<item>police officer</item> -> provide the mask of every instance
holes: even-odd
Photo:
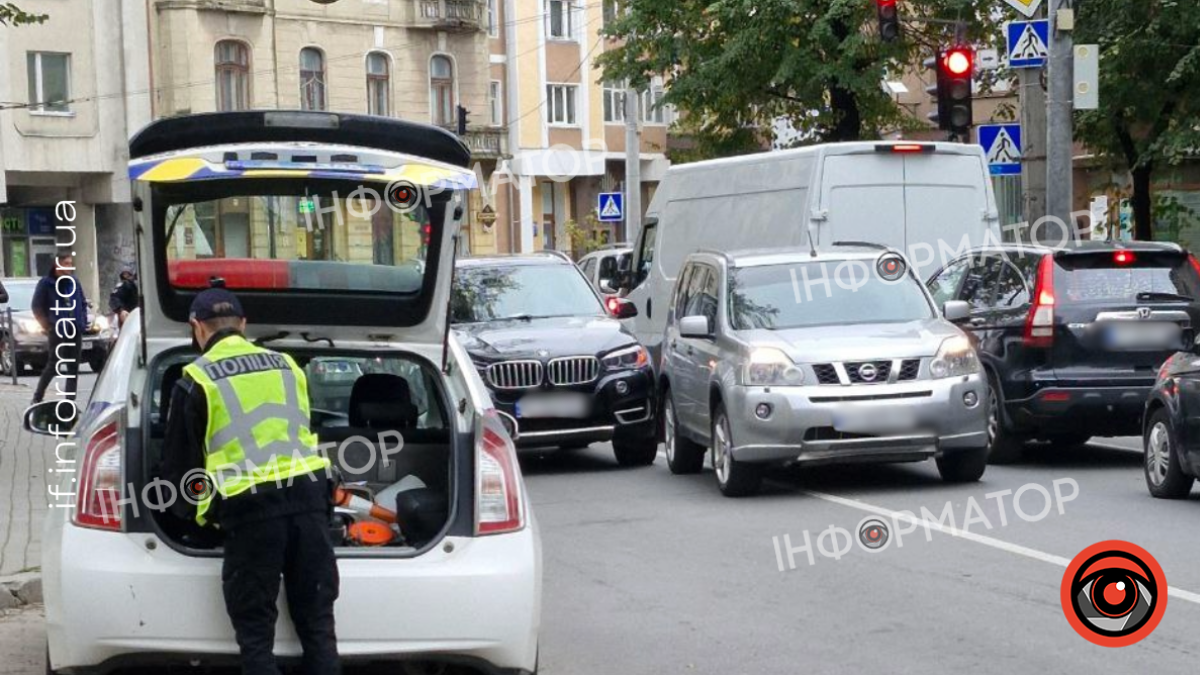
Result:
[[[119,283],[114,288],[109,297],[109,309],[118,316],[118,327],[122,326],[130,313],[138,307],[138,290],[133,270],[127,268],[121,271]]]
[[[224,537],[223,593],[241,653],[243,672],[248,675],[280,675],[273,652],[280,580],[282,576],[290,614],[303,648],[303,672],[309,675],[336,675],[341,672],[334,628],[334,605],[340,585],[329,527],[331,508],[330,461],[317,453],[317,440],[309,427],[309,404],[305,374],[289,356],[258,347],[243,337],[246,322],[239,299],[225,288],[210,288],[198,294],[190,310],[190,325],[203,355],[188,366],[172,394],[166,433],[163,472],[166,478],[190,495],[190,500],[175,500],[173,513],[222,530]]]

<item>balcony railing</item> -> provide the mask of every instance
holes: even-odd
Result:
[[[156,0],[155,8],[160,11],[175,9],[187,9],[217,11],[229,13],[264,14],[268,13],[267,0]]]
[[[416,13],[415,22],[417,27],[435,28],[441,30],[476,31],[486,29],[486,5],[484,0],[414,0],[416,4]]]
[[[506,130],[502,128],[479,128],[477,129],[468,129],[467,135],[463,140],[469,148],[474,159],[499,159],[508,157],[508,139]]]

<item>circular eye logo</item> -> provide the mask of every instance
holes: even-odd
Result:
[[[875,518],[868,518],[860,523],[858,530],[858,536],[861,545],[867,549],[872,551],[881,550],[887,546],[890,538],[890,533],[888,527],[882,520]]]
[[[897,281],[903,277],[907,269],[904,260],[898,255],[894,253],[886,253],[877,262],[876,269],[881,278],[887,281]]]
[[[209,475],[203,469],[195,469],[185,474],[182,483],[182,493],[185,500],[193,504],[197,504],[211,497],[213,493],[213,484]]]
[[[1061,600],[1067,620],[1082,637],[1095,644],[1108,647],[1121,647],[1136,643],[1151,633],[1162,618],[1167,605],[1167,583],[1159,563],[1142,548],[1128,542],[1112,540],[1090,546],[1076,556],[1068,566],[1061,585]]]
[[[389,185],[387,189],[387,200],[391,208],[402,213],[413,212],[420,204],[420,192],[414,184],[405,180],[398,180]]]

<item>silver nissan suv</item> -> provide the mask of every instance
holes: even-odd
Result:
[[[659,371],[666,452],[670,469],[677,474],[700,472],[708,448],[720,491],[728,497],[757,493],[765,466],[865,462],[916,462],[933,457],[944,480],[956,482],[976,481],[987,465],[987,384],[972,342],[950,322],[970,312],[965,302],[950,302],[939,309],[898,252],[866,243],[824,249],[694,253],[685,261],[671,298]]]

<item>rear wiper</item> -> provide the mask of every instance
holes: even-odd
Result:
[[[286,338],[291,334],[285,331],[280,331],[278,333],[261,337],[253,341],[256,346],[261,346],[266,343]]]
[[[1189,302],[1194,301],[1192,297],[1173,293],[1159,292],[1139,292],[1136,297],[1138,300],[1153,301],[1157,300],[1166,301],[1180,301]]]

